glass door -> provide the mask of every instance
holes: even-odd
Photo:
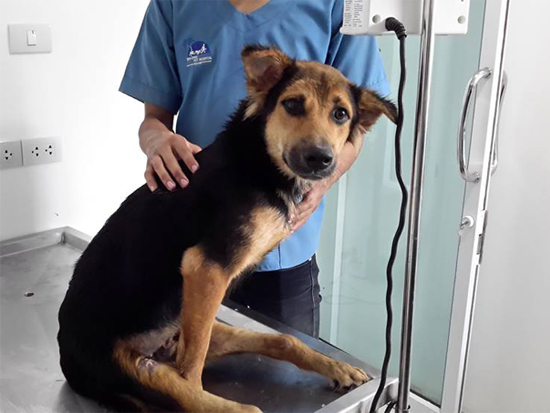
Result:
[[[436,37],[428,136],[427,140],[416,302],[414,321],[414,340],[412,362],[412,390],[437,405],[442,405],[444,383],[460,241],[459,230],[468,189],[458,172],[457,159],[457,133],[464,92],[470,78],[483,64],[483,47],[488,21],[495,32],[499,23],[494,26],[488,9],[501,1],[471,0],[468,35]],[[384,331],[386,320],[384,297],[386,288],[385,271],[392,239],[398,220],[400,193],[394,173],[393,125],[382,120],[367,137],[361,155],[353,167],[328,194],[322,238],[318,256],[321,273],[322,302],[321,309],[321,337],[335,345],[374,366],[380,367],[385,350]],[[414,112],[416,105],[420,37],[409,37],[407,41],[408,82],[405,92],[406,119],[402,139],[404,180],[410,182]],[[390,373],[396,377],[398,370],[403,281],[406,239],[403,235],[394,271],[395,285],[393,303],[395,317],[392,338],[394,344]],[[377,38],[395,101],[399,78],[398,41],[392,36]]]

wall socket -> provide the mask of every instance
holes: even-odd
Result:
[[[60,137],[48,137],[46,138],[40,138],[24,140],[22,142],[23,165],[28,166],[49,163],[60,162],[62,159],[62,146]]]
[[[0,142],[0,170],[11,168],[23,166],[22,153],[22,148],[21,141],[12,141],[8,142]]]

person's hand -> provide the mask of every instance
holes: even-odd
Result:
[[[308,192],[304,193],[301,203],[297,206],[295,215],[291,219],[291,228],[292,232],[296,231],[305,223],[320,204],[325,193],[327,192],[331,185],[327,180],[322,180],[314,183]]]
[[[189,182],[188,178],[184,173],[178,163],[178,159],[182,160],[193,174],[200,166],[193,155],[201,151],[200,147],[188,141],[182,136],[169,131],[165,132],[160,132],[152,139],[147,139],[147,143],[142,147],[147,157],[147,161],[146,170],[144,175],[148,186],[151,191],[156,191],[157,185],[155,174],[162,181],[167,189],[171,191],[176,188],[176,182],[183,188],[187,186]]]

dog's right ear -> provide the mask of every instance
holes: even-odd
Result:
[[[293,62],[289,57],[277,48],[271,48],[255,45],[251,46],[245,46],[242,52],[242,58],[246,75],[247,85],[249,95],[257,104],[262,104],[267,92],[280,81],[286,68],[290,66]]]
[[[381,115],[385,115],[390,120],[394,123],[397,123],[398,111],[395,105],[389,100],[382,97],[377,93],[371,90],[352,85],[352,93],[355,95],[359,112],[358,123],[363,130],[363,133],[369,131],[373,124],[378,120]]]

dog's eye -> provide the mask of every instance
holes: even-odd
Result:
[[[282,104],[285,109],[287,113],[293,116],[301,116],[305,115],[305,110],[304,103],[303,99],[295,98],[290,98],[283,101]]]
[[[349,118],[348,112],[343,108],[337,108],[333,110],[332,115],[332,116],[336,123],[341,124],[345,123]]]

